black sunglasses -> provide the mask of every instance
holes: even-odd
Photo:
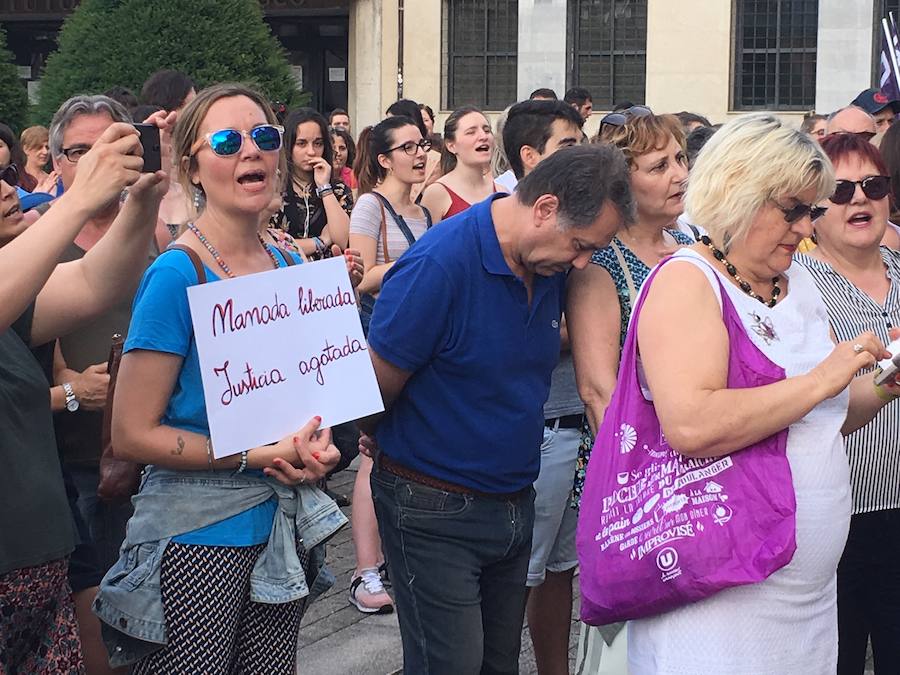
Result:
[[[14,187],[18,184],[19,178],[19,172],[17,166],[14,164],[9,164],[0,174],[0,181],[5,182],[12,187]]]
[[[842,180],[837,180],[835,190],[829,201],[833,203],[839,205],[847,204],[852,200],[856,190],[856,185],[860,185],[864,194],[868,199],[875,200],[880,200],[887,196],[890,191],[890,176],[874,175],[867,177],[860,181]]]
[[[613,112],[609,113],[602,118],[600,124],[600,133],[602,133],[605,125],[616,127],[623,126],[628,123],[631,119],[646,117],[654,114],[651,109],[645,106],[633,106],[623,111]]]
[[[821,217],[827,211],[827,207],[815,206],[808,204],[798,203],[792,207],[785,207],[772,199],[773,204],[783,213],[786,223],[793,224],[808,215],[811,221],[814,221]]]

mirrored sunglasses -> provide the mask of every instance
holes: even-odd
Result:
[[[880,200],[887,196],[890,191],[890,176],[875,175],[869,176],[860,181],[842,180],[837,180],[835,190],[829,201],[833,203],[839,205],[847,204],[852,200],[856,190],[856,185],[860,185],[864,194],[868,199],[875,200]]]
[[[280,126],[264,124],[247,131],[232,129],[224,129],[209,133],[199,140],[192,149],[191,155],[196,153],[204,143],[208,143],[213,152],[220,156],[232,156],[241,150],[245,136],[249,137],[260,151],[267,152],[277,151],[281,148],[284,129]]]

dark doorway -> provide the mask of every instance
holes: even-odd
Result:
[[[347,108],[348,96],[348,82],[349,18],[344,16],[289,17],[280,16],[266,18],[273,32],[288,52],[288,59],[294,68],[304,90],[312,94],[311,106],[326,115],[335,108]]]

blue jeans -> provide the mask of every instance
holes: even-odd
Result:
[[[398,612],[404,656],[404,673],[410,675],[496,675],[517,673],[526,595],[526,582],[534,519],[534,492],[530,488],[511,500],[443,492],[377,469],[371,475],[372,493],[384,551],[389,564]]]

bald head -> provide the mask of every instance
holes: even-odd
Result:
[[[849,106],[833,113],[828,119],[826,129],[826,134],[842,132],[855,133],[870,133],[874,135],[876,132],[876,126],[874,118],[867,112],[855,106]]]

